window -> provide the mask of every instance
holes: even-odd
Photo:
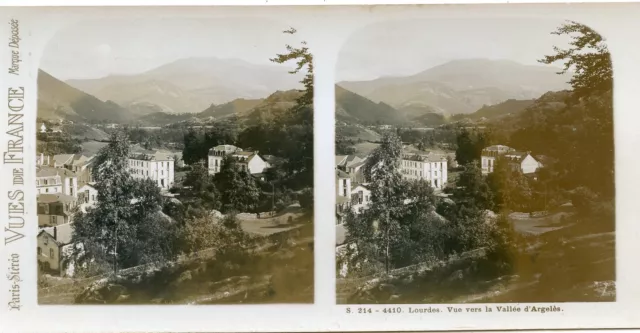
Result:
[[[95,195],[92,195],[91,198],[92,201],[95,201]]]
[[[42,249],[43,248],[39,247],[37,249],[37,253],[40,257],[42,254]],[[45,238],[46,240],[46,237]]]
[[[54,257],[54,251],[52,247],[49,252],[49,255],[51,259],[54,259],[55,255]]]
[[[44,185],[48,185],[48,180],[46,179],[44,179]]]
[[[57,216],[53,215],[51,217],[51,224],[56,225],[57,223]]]
[[[48,193],[49,191],[48,187],[46,190],[45,188],[45,192]]]
[[[49,237],[45,235],[43,238],[43,243],[44,245],[48,245],[48,241]]]
[[[345,196],[346,198],[347,194],[347,190],[346,187],[343,191],[343,196]]]

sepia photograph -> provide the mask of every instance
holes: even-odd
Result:
[[[37,77],[37,155],[36,159],[38,304],[221,304],[314,303],[313,153],[313,64],[304,37],[292,26],[256,17],[191,17],[148,15],[134,18],[110,17],[71,24],[55,32],[43,50]]]
[[[616,302],[616,258],[613,107],[613,73],[606,37],[579,21],[505,18],[491,19],[467,19],[398,20],[373,23],[352,33],[342,46],[337,59],[335,92],[336,262],[336,296],[338,304],[397,304],[571,302]]]

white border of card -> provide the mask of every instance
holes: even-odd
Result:
[[[249,0],[247,4],[263,6],[152,7],[85,7],[71,8],[5,7],[0,10],[2,51],[0,55],[3,110],[0,121],[2,152],[7,152],[8,92],[12,87],[24,87],[23,150],[24,162],[19,165],[2,164],[0,203],[3,238],[10,236],[7,225],[9,192],[24,190],[25,227],[20,230],[24,238],[0,247],[0,286],[0,332],[44,331],[49,332],[150,331],[229,332],[234,331],[384,331],[449,330],[582,329],[640,327],[640,271],[638,267],[640,248],[640,211],[638,204],[640,193],[640,179],[637,175],[639,137],[637,130],[640,119],[637,110],[637,88],[640,84],[640,49],[637,42],[640,29],[640,3],[560,4],[503,4],[360,6],[327,6],[327,4],[357,4],[361,1],[308,1],[323,6],[274,6],[297,3],[293,1],[266,4]],[[463,313],[448,313],[446,304],[430,305],[336,305],[334,182],[325,180],[334,178],[334,151],[334,79],[338,52],[351,33],[374,22],[410,19],[441,20],[450,18],[463,19],[477,18],[498,19],[504,18],[569,19],[588,24],[607,38],[615,73],[614,94],[616,208],[616,302],[593,303],[510,304],[523,310],[528,305],[561,307],[562,311],[545,313],[517,312],[465,313],[466,304],[456,305]],[[34,186],[12,185],[14,168],[23,168],[24,184],[35,184],[35,148],[37,91],[36,77],[44,46],[57,30],[81,21],[120,17],[134,18],[143,16],[216,18],[227,17],[255,17],[279,21],[295,27],[307,42],[315,61],[315,153],[315,302],[311,304],[173,306],[169,305],[90,306],[77,305],[69,306],[38,305],[36,281],[36,198]],[[11,52],[7,45],[11,32],[10,19],[18,20],[20,25],[22,68],[19,76],[8,74],[6,68],[11,62]],[[11,293],[8,274],[12,259],[18,257],[20,276],[20,310],[10,310]],[[9,1],[9,5],[86,5],[78,1]],[[194,5],[236,5],[235,1],[188,1]],[[409,308],[425,308],[430,306],[442,309],[440,313],[409,313]],[[106,5],[132,5],[131,1],[98,1]],[[153,4],[182,5],[180,1],[157,1]],[[358,313],[357,308],[373,309],[372,313]],[[403,312],[383,311],[397,308]]]

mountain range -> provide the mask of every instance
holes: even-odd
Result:
[[[290,68],[280,65],[261,65],[253,64],[237,59],[222,59],[211,57],[181,59],[140,74],[130,75],[114,75],[96,79],[76,79],[65,81],[70,85],[102,100],[110,100],[138,115],[142,115],[160,111],[170,113],[197,113],[207,108],[212,104],[223,104],[239,98],[248,99],[256,99],[265,98],[277,90],[286,90],[303,88],[299,82],[302,76],[288,73]]]
[[[396,109],[411,108],[425,108],[446,115],[473,113],[484,106],[497,104],[510,99],[527,100],[536,98],[547,92],[567,89],[571,73],[557,75],[562,69],[545,66],[523,65],[509,60],[468,59],[464,60],[455,60],[423,71],[414,75],[401,77],[385,77],[368,81],[339,81],[338,86],[367,98],[376,103],[382,102]]]

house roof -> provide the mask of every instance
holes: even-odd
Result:
[[[56,243],[59,245],[66,245],[71,243],[73,232],[73,227],[72,223],[63,224],[53,227],[43,228],[38,234],[39,237],[43,233],[47,233],[52,237],[56,234],[57,238],[54,238]],[[56,230],[54,233],[54,228]]]
[[[337,179],[338,178],[350,178],[350,176],[345,172],[341,170],[337,169],[336,172]]]
[[[93,185],[89,183],[85,183],[85,184],[81,186],[78,188],[78,192],[80,192],[86,187],[88,187],[94,190],[96,190],[95,186],[93,186]]]
[[[503,145],[493,145],[485,148],[482,150],[490,151],[501,152],[505,152],[512,151],[513,149],[513,148]]]
[[[39,194],[37,197],[37,202],[40,203],[51,203],[60,202],[67,203],[74,202],[77,200],[72,196],[60,193],[55,193],[53,194]]]
[[[368,184],[358,184],[358,185],[352,188],[352,193],[356,192],[356,190],[360,187],[369,191],[371,190]]]
[[[351,168],[356,168],[361,166],[365,164],[366,162],[366,160],[362,160],[356,163],[354,163],[350,165],[347,166]]]
[[[41,166],[37,168],[36,178],[37,177],[50,177],[58,175],[60,176],[69,177],[76,177],[75,173],[67,169],[61,168],[56,168],[48,166]]]
[[[148,161],[172,161],[174,157],[170,154],[165,152],[155,151],[151,151],[147,150],[147,151],[132,153],[129,156],[130,159]]]
[[[336,204],[342,204],[350,202],[350,198],[349,197],[341,196],[337,196],[336,199]]]
[[[348,156],[349,155],[336,155],[335,158],[335,165],[338,166],[342,165],[345,161]]]
[[[53,161],[56,163],[54,164],[62,165],[70,163],[73,159],[74,158],[74,154],[60,154],[56,155],[53,155]]]

